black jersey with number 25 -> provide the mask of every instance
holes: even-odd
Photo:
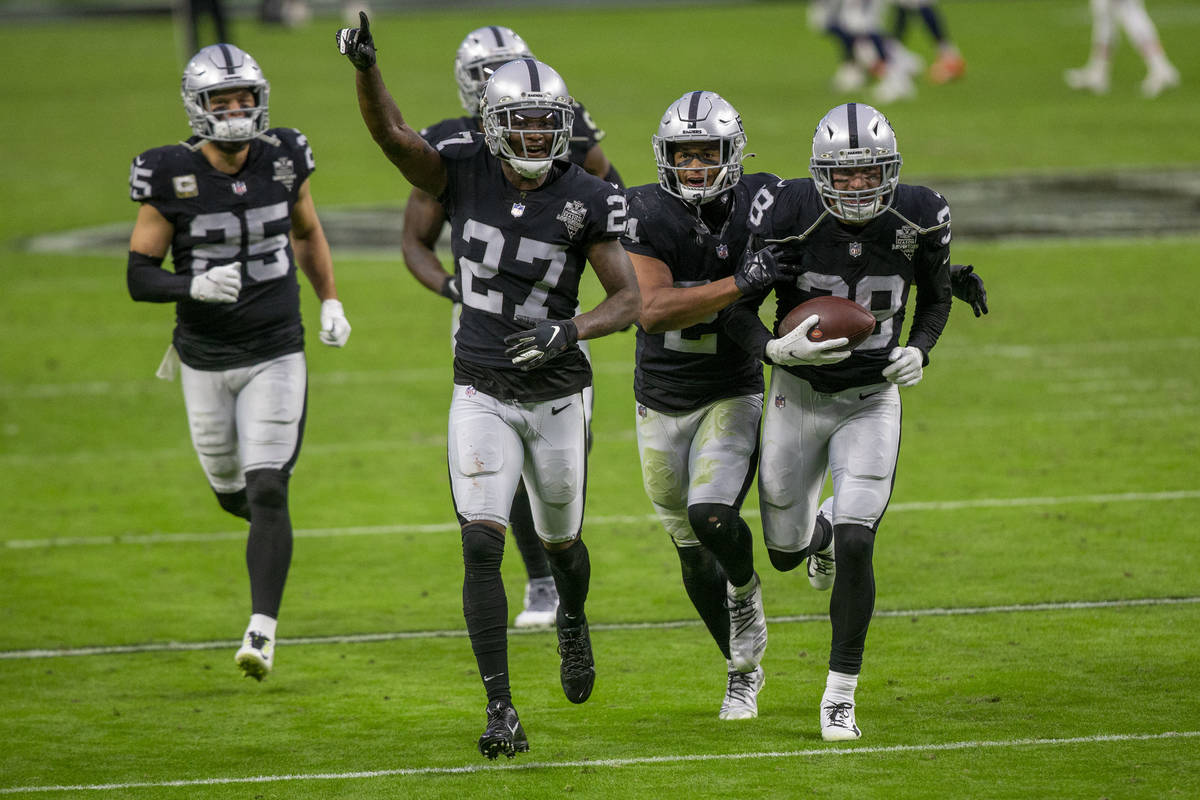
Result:
[[[237,261],[242,263],[242,287],[237,303],[221,304],[188,300],[178,301],[173,341],[182,361],[195,369],[218,370],[244,366],[304,349],[294,255],[289,237],[291,217],[302,184],[316,167],[307,139],[297,130],[278,128],[266,132],[272,141],[253,139],[244,167],[232,176],[215,169],[200,152],[179,144],[150,149],[136,157],[131,165],[130,187],[132,200],[153,205],[174,228],[171,251],[176,274],[193,275]]]

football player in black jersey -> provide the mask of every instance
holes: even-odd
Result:
[[[126,283],[134,301],[176,302],[176,328],[159,376],[171,379],[180,371],[193,443],[210,484],[224,510],[250,521],[246,555],[251,587],[252,614],[235,661],[246,675],[260,680],[272,670],[277,616],[291,558],[292,530],[288,505],[288,481],[299,452],[305,419],[307,379],[296,267],[300,267],[321,300],[320,339],[327,345],[343,347],[351,331],[336,293],[331,253],[316,212],[308,178],[316,166],[307,139],[296,129],[268,128],[269,85],[255,59],[235,46],[221,43],[203,48],[189,61],[182,78],[182,98],[194,135],[182,143],[148,150],[133,159],[130,197],[140,205],[130,244]],[[169,249],[175,271],[160,267]]]
[[[522,38],[508,27],[485,26],[468,33],[458,48],[454,64],[454,74],[460,101],[468,115],[444,120],[421,130],[420,135],[436,148],[443,141],[462,141],[463,135],[484,130],[478,105],[487,79],[500,65],[517,58],[533,58],[532,53]],[[434,196],[414,186],[405,205],[402,250],[407,267],[422,284],[452,301],[452,339],[457,327],[461,308],[460,271],[446,272],[434,249],[446,222],[446,211]],[[558,598],[544,549],[534,530],[527,493],[522,481],[518,486],[510,518],[510,526],[526,568],[528,579],[525,590],[523,609],[514,619],[517,628],[547,626],[554,624]],[[605,155],[599,143],[605,136],[581,104],[573,100],[574,120],[567,158],[591,173],[619,186],[623,186],[620,176]],[[591,408],[591,390],[588,386],[584,399],[589,425]]]
[[[506,644],[507,605],[500,569],[506,527],[517,483],[524,478],[538,535],[545,544],[559,596],[557,615],[561,685],[570,702],[583,703],[590,695],[596,673],[584,607],[590,575],[589,557],[581,536],[587,456],[582,390],[591,383],[591,368],[577,343],[619,330],[635,322],[641,304],[635,272],[618,240],[625,227],[626,203],[620,190],[574,165],[558,162],[568,148],[573,108],[565,83],[551,67],[532,59],[515,60],[498,68],[488,80],[481,105],[484,130],[434,148],[408,126],[384,84],[365,13],[360,26],[337,32],[338,49],[354,63],[360,112],[374,140],[410,183],[439,198],[451,223],[453,255],[461,271],[462,314],[455,340],[454,379],[448,434],[448,461],[455,510],[460,522],[465,570],[463,602],[467,628],[488,699],[488,721],[477,747],[488,759],[529,749],[528,741],[512,704]],[[578,284],[587,262],[594,268],[607,297],[589,312],[578,314]]]
[[[875,596],[872,554],[877,529],[891,496],[900,441],[901,400],[898,387],[916,385],[948,318],[951,303],[949,206],[942,196],[927,188],[898,183],[901,160],[892,126],[880,112],[865,104],[849,103],[833,108],[820,122],[813,138],[812,179],[789,180],[761,189],[751,204],[750,227],[770,245],[755,255],[790,276],[774,285],[777,323],[799,303],[822,294],[849,298],[870,309],[878,322],[872,335],[850,351],[844,337],[814,344],[806,336],[818,319],[811,315],[791,333],[775,339],[754,313],[762,297],[738,301],[723,321],[748,350],[774,365],[764,417],[759,485],[764,535],[772,565],[785,572],[808,560],[809,579],[817,589],[831,588],[832,643],[826,687],[820,706],[820,731],[827,742],[859,738],[853,702]],[[915,312],[905,344],[900,344],[906,306],[913,285],[917,290]],[[833,495],[817,509],[827,470],[832,475]]]
[[[667,107],[653,140],[659,182],[629,189],[629,221],[623,242],[636,268],[644,304],[638,325],[635,374],[636,426],[645,489],[680,558],[685,589],[726,660],[727,688],[719,719],[744,719],[757,717],[757,695],[763,683],[762,660],[767,634],[760,584],[754,569],[752,536],[739,511],[755,473],[763,398],[762,363],[737,345],[716,323],[718,313],[746,292],[767,288],[736,269],[749,237],[747,219],[750,202],[761,187],[775,185],[780,179],[769,173],[742,174],[746,138],[739,114],[726,100],[712,91],[691,91]]]

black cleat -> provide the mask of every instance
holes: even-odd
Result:
[[[557,630],[559,644],[558,649],[561,659],[560,670],[561,684],[567,699],[576,704],[584,703],[590,696],[595,678],[594,659],[586,620],[574,628],[559,626]]]
[[[485,730],[479,739],[478,746],[480,753],[490,760],[494,760],[502,753],[512,759],[516,752],[529,752],[528,741],[516,711],[508,701],[498,700],[489,703],[486,709],[488,720]]]

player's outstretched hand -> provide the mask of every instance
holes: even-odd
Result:
[[[326,345],[337,347],[341,347],[345,345],[351,332],[351,327],[346,318],[342,304],[338,299],[327,299],[322,302],[320,313],[320,324],[321,328],[319,338]]]
[[[575,323],[569,320],[544,320],[534,328],[508,335],[503,342],[509,346],[504,354],[516,365],[527,371],[540,366],[565,351],[578,340],[578,332]]]
[[[338,48],[340,53],[347,56],[351,63],[360,71],[368,71],[376,62],[376,50],[370,31],[369,20],[365,12],[359,11],[360,27],[356,28],[343,28],[337,31],[335,36]]]
[[[803,321],[793,330],[781,337],[767,341],[765,355],[775,364],[785,366],[794,366],[803,364],[819,366],[837,363],[848,357],[851,353],[850,349],[845,349],[850,341],[845,337],[816,342],[808,339],[807,333],[819,322],[819,317],[814,314]]]
[[[951,265],[950,270],[952,293],[954,297],[969,304],[972,308],[975,316],[979,317],[988,313],[987,294],[982,277],[973,271],[973,265]]]
[[[890,382],[902,386],[913,386],[923,378],[923,355],[921,350],[914,346],[894,347],[889,354],[888,359],[891,363],[882,371],[883,377]]]
[[[242,284],[241,273],[241,262],[234,262],[226,265],[211,268],[192,279],[189,292],[193,299],[203,302],[228,304],[237,302]]]

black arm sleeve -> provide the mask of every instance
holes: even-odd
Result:
[[[907,342],[908,345],[918,347],[924,355],[923,364],[929,364],[929,352],[938,340],[948,320],[952,304],[947,253],[946,260],[926,271],[918,270],[915,279],[917,294],[912,324]]]
[[[130,295],[134,301],[161,302],[173,302],[190,299],[191,276],[171,273],[161,268],[163,258],[156,258],[130,250],[127,269],[127,284]]]
[[[765,346],[773,337],[770,330],[764,325],[758,315],[758,309],[766,295],[760,294],[743,297],[718,313],[717,324],[721,326],[733,342],[749,354],[768,363],[765,354]]]

